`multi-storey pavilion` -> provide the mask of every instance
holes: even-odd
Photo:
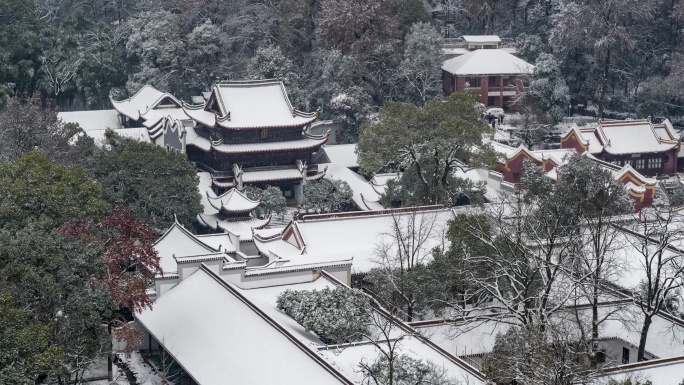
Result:
[[[300,181],[306,177],[318,177],[317,166],[308,166],[305,175],[298,169],[311,163],[311,157],[328,140],[328,135],[316,136],[308,134],[308,129],[320,114],[301,112],[292,106],[282,82],[277,80],[258,81],[236,81],[220,82],[214,86],[206,101],[200,105],[183,105],[183,110],[195,123],[194,127],[188,130],[187,151],[189,159],[209,169],[214,176],[214,186],[221,188],[236,187],[236,177],[233,170],[243,170],[242,180],[247,184],[269,183],[279,185]]]
[[[178,100],[172,95],[157,90],[150,86],[145,86],[132,97],[122,101],[112,101],[123,127],[146,127],[153,142],[172,151],[186,152],[190,160],[206,171],[211,171],[214,189],[223,190],[238,187],[238,183],[263,185],[268,184],[281,187],[287,197],[297,198],[301,192],[299,187],[308,180],[321,178],[323,174],[311,161],[312,157],[328,139],[328,135],[310,135],[309,129],[319,116],[319,112],[309,113],[300,111],[294,108],[281,81],[272,79],[255,81],[225,81],[215,84],[211,91],[193,99],[197,104],[187,104]]]

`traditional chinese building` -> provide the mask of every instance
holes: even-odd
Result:
[[[198,219],[199,223],[210,229],[222,232],[225,231],[239,238],[239,240],[251,240],[252,229],[260,229],[266,226],[270,222],[270,218],[259,219],[251,213],[260,205],[260,202],[249,199],[244,193],[235,188],[232,188],[222,195],[215,197],[206,192],[206,198],[209,204],[216,212],[212,214],[199,214]]]
[[[320,114],[301,112],[292,106],[282,82],[277,80],[239,81],[220,82],[214,86],[205,103],[198,105],[183,105],[183,110],[195,123],[194,127],[188,130],[187,151],[189,159],[212,172],[216,188],[231,188],[237,186],[233,169],[236,164],[243,172],[242,178],[245,184],[270,184],[284,187],[299,182],[306,177],[322,177],[315,165],[308,166],[314,153],[328,140],[328,134],[317,136],[308,134],[308,129]],[[297,167],[298,162],[306,167],[307,171],[304,176]]]
[[[504,181],[513,184],[520,182],[523,174],[523,164],[526,159],[540,166],[546,171],[546,175],[554,180],[558,178],[557,168],[565,163],[568,155],[575,152],[575,149],[540,150],[532,151],[523,146],[516,148],[493,142],[494,149],[501,154],[495,165],[495,171],[501,174]],[[601,160],[588,153],[583,154],[612,174],[615,179],[624,185],[629,195],[634,200],[635,211],[639,211],[643,208],[651,206],[655,196],[657,181],[642,174],[628,163],[624,165],[618,165]]]
[[[157,90],[150,86],[145,86],[132,97],[122,101],[112,101],[123,127],[146,127],[152,141],[168,150],[187,153],[189,160],[197,164],[199,168],[211,173],[214,187],[218,192],[238,186],[234,170],[240,170],[243,184],[274,185],[282,189],[286,197],[297,198],[301,195],[301,184],[307,180],[322,178],[323,174],[316,165],[311,164],[312,157],[328,139],[328,135],[310,135],[309,130],[312,123],[317,120],[319,113],[302,112],[293,107],[282,82],[278,80],[262,80],[258,81],[226,81],[215,84],[211,91],[193,99],[196,104],[187,104],[178,100],[172,95]]]
[[[668,119],[659,124],[652,123],[648,120],[611,121],[605,120],[599,122],[595,127],[583,128],[574,127],[563,135],[561,139],[561,148],[574,149],[580,153],[588,152],[595,157],[609,163],[619,166],[629,165],[642,174],[648,176],[672,175],[677,172],[678,162],[678,154],[681,146],[680,137],[674,130]]]
[[[125,129],[141,128],[146,131],[150,141],[170,151],[185,152],[186,128],[194,126],[192,120],[184,113],[181,102],[172,95],[158,90],[151,86],[146,85],[130,98],[120,101],[110,100],[118,115],[119,124],[123,129],[116,131],[120,134],[130,130]]]
[[[445,95],[460,91],[472,92],[480,95],[480,102],[486,106],[508,109],[515,109],[515,97],[526,89],[529,76],[533,74],[534,66],[502,49],[478,49],[445,61],[442,66],[443,91]]]

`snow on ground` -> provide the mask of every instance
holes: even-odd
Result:
[[[129,358],[125,359],[128,366],[135,376],[138,384],[141,385],[161,385],[166,384],[157,371],[145,362],[138,351],[132,353]],[[167,384],[173,384],[168,381],[166,381]]]
[[[124,369],[119,366],[116,362],[113,362],[113,367],[114,377],[113,381],[106,380],[107,374],[107,362],[103,359],[97,363],[99,372],[97,376],[91,375],[90,376],[86,374],[86,377],[93,378],[98,377],[100,378],[105,377],[105,379],[96,380],[92,381],[84,382],[84,384],[93,385],[132,385],[128,380],[125,373]],[[153,385],[151,384],[144,384],[147,385]],[[140,385],[144,385],[141,382]]]

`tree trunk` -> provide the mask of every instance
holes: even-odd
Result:
[[[108,325],[108,333],[109,337],[107,342],[108,348],[108,363],[107,361],[108,369],[108,381],[111,381],[110,382],[114,380],[113,365],[113,353],[112,332],[112,328],[111,321]]]
[[[598,289],[596,283],[593,288],[594,294],[592,300],[592,322],[591,345],[591,357],[592,365],[598,365],[597,354],[599,349],[598,344],[599,333],[598,316],[598,295],[597,293]]]
[[[603,74],[599,91],[598,100],[598,118],[603,118],[605,96],[607,91],[608,82],[608,78],[610,69],[611,51],[609,49],[606,54],[606,57],[604,61],[604,65]]]
[[[637,362],[643,361],[645,353],[645,346],[647,339],[649,329],[652,322],[652,316],[645,316],[644,321],[641,332],[640,340],[637,357]]]

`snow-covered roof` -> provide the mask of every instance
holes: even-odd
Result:
[[[329,254],[345,254],[353,259],[352,272],[357,273],[367,272],[374,267],[380,266],[377,254],[378,248],[388,248],[390,254],[393,244],[392,231],[396,220],[400,227],[406,226],[408,221],[415,221],[416,228],[423,227],[426,240],[424,247],[425,260],[430,259],[430,253],[433,248],[446,246],[444,234],[447,230],[449,220],[454,217],[450,209],[437,209],[433,206],[415,212],[410,209],[341,213],[326,215],[310,215],[288,225],[281,235],[264,240],[256,236],[254,240],[261,253],[273,252],[280,257],[294,259],[297,255],[306,254],[324,255]]]
[[[282,311],[277,308],[276,301],[279,295],[287,290],[321,290],[325,288],[333,289],[336,287],[330,280],[320,277],[313,282],[285,285],[272,286],[246,290],[240,289],[242,294],[248,298],[252,302],[303,342],[319,345],[325,344],[313,333],[307,331],[292,318]]]
[[[680,385],[684,377],[684,356],[679,357],[659,359],[624,365],[609,369],[608,373],[597,378],[593,383],[597,385],[601,385],[605,384],[610,380],[618,381],[618,383],[626,383],[625,381],[629,379],[634,383],[637,381],[644,383],[648,381],[655,385]]]
[[[499,36],[495,35],[463,35],[462,38],[466,43],[501,43],[501,40]]]
[[[186,278],[155,301],[152,309],[147,309],[135,316],[139,323],[158,341],[165,344],[167,351],[182,368],[198,383],[205,385],[232,383],[249,384],[310,384],[351,383],[310,347],[258,306],[249,301],[242,291],[229,284],[205,266]]]
[[[356,144],[342,144],[340,145],[327,145],[322,148],[321,152],[324,152],[326,156],[330,163],[338,164],[348,168],[359,168],[358,157],[356,153]]]
[[[260,202],[252,200],[234,187],[223,194],[217,197],[213,197],[211,194],[205,193],[209,203],[214,209],[222,211],[228,214],[242,214],[250,212],[259,206]]]
[[[252,229],[260,229],[266,226],[270,223],[270,218],[263,219],[253,218],[252,217],[241,220],[232,220],[223,218],[217,214],[208,215],[206,214],[198,214],[198,222],[208,228],[219,231],[226,231],[239,236],[241,241],[248,241],[252,240]]]
[[[331,180],[341,180],[347,182],[352,190],[353,194],[352,199],[354,203],[359,209],[364,211],[373,210],[383,210],[384,208],[379,202],[380,196],[369,182],[359,174],[351,170],[342,164],[336,163],[321,165],[327,167],[327,171],[324,178]]]
[[[618,233],[613,242],[615,245],[612,250],[614,261],[618,268],[614,277],[610,278],[611,283],[628,290],[639,290],[638,286],[642,281],[646,280],[648,276],[647,272],[650,263],[650,270],[654,272],[657,268],[657,260],[650,259],[648,264],[645,258],[640,252],[645,243],[645,239],[641,236],[625,228],[623,232]],[[664,249],[662,259],[671,258],[679,253],[674,249]],[[645,247],[651,255],[655,255],[656,245],[651,244]],[[662,267],[664,275],[666,271],[670,271],[675,267],[670,264]],[[684,278],[679,277],[678,280],[684,282]]]
[[[429,322],[417,322],[413,326],[417,331],[450,353],[457,356],[462,356],[474,354],[488,353],[493,350],[495,343],[496,335],[500,333],[505,333],[511,328],[512,324],[508,322],[480,321],[480,322],[465,323]]]
[[[267,142],[236,144],[217,144],[211,143],[211,149],[222,154],[237,154],[260,153],[275,152],[300,151],[314,149],[321,146],[329,139],[327,135],[321,139],[304,138],[302,139],[290,141]]]
[[[117,110],[110,110],[79,111],[69,112],[62,112],[58,113],[58,117],[65,123],[76,123],[82,128],[86,135],[94,139],[95,144],[100,145],[104,144],[106,130],[111,129],[120,136],[149,143],[151,142],[148,131],[145,127],[129,128],[123,128],[119,120]],[[77,140],[75,136],[73,140]]]
[[[207,172],[198,172],[197,174],[199,179],[198,186],[199,194],[201,198],[201,203],[203,207],[203,213],[209,215],[218,213],[218,210],[213,207],[209,202],[209,198],[214,197],[215,199],[216,195],[212,188],[212,175]]]
[[[144,127],[139,127],[135,128],[127,128],[113,129],[112,131],[121,137],[136,140],[147,143],[151,143],[152,141],[149,135],[148,130]],[[91,130],[85,131],[85,135],[92,138],[95,144],[99,146],[104,145],[106,138],[106,133],[107,129],[95,129]],[[84,135],[79,133],[70,140],[75,141],[78,135]]]
[[[637,346],[639,345],[643,318],[643,314],[636,303],[631,305],[607,306],[602,306],[598,308],[600,318],[605,320],[599,327],[599,337],[604,338],[615,337]],[[645,350],[659,358],[682,356],[684,352],[684,326],[665,318],[661,315],[655,315],[652,319]],[[565,313],[559,313],[554,318],[560,322],[564,316],[566,320],[575,320],[576,314],[572,311]],[[591,319],[591,307],[579,311],[579,316],[585,320]]]
[[[149,111],[158,107],[163,108],[168,107],[173,108],[177,108],[181,106],[181,102],[172,95],[168,93],[162,92],[149,85],[145,85],[134,95],[128,99],[117,101],[110,98],[112,105],[119,113],[124,115],[135,121],[140,120],[141,115],[145,115]]]
[[[197,255],[204,255],[219,252],[218,248],[214,248],[203,242],[191,233],[176,221],[155,243],[154,247],[160,258],[160,264],[164,274],[176,272],[177,266],[174,257],[181,257]]]
[[[401,177],[401,173],[381,173],[379,174],[375,174],[369,182],[373,188],[376,193],[380,194],[384,194],[387,186],[387,183],[391,180],[395,180]]]
[[[596,135],[601,141],[606,152],[612,154],[627,154],[664,152],[673,149],[678,143],[678,138],[669,137],[667,129],[663,127],[656,131],[656,129],[649,120],[633,120],[631,121],[604,121],[600,122],[596,130]]]
[[[424,362],[428,362],[445,371],[446,376],[455,383],[468,384],[483,384],[486,382],[475,376],[462,366],[467,364],[456,363],[449,357],[436,350],[415,336],[403,337],[398,343],[396,352]],[[363,375],[359,370],[359,362],[373,363],[381,353],[375,345],[367,343],[347,346],[342,349],[320,349],[320,353],[330,360],[335,361],[340,371],[348,377],[352,378],[358,383],[363,383]]]
[[[204,106],[185,106],[186,113],[192,118],[207,126],[217,125],[224,128],[235,130],[303,126],[312,122],[318,118],[318,113],[307,113],[296,110],[292,105],[288,97],[283,82],[276,79],[255,81],[225,81],[215,85],[211,94]]]
[[[187,121],[191,120],[185,113],[182,108],[163,108],[161,109],[149,109],[146,113],[139,115],[145,120],[142,125],[150,129],[157,125],[164,118],[168,117],[174,120]]]
[[[203,137],[198,134],[197,133],[194,127],[186,127],[186,145],[190,145],[196,147],[201,150],[208,153],[211,149],[212,145],[209,139]]]
[[[208,234],[196,235],[196,238],[200,240],[201,242],[214,249],[225,252],[234,252],[236,251],[235,247],[231,241],[228,233],[224,233]]]
[[[584,139],[586,139],[586,143],[588,143],[588,152],[592,154],[600,154],[604,148],[600,141],[596,135],[594,135],[594,130],[592,129],[586,130],[588,129],[579,130],[582,134]]]
[[[540,157],[544,160],[552,160],[555,164],[560,165],[566,163],[569,155],[577,151],[574,148],[570,149],[558,149],[536,150],[530,152]]]
[[[294,245],[279,238],[266,240],[263,240],[253,236],[253,240],[258,250],[262,253],[268,256],[282,256],[289,259],[294,255],[300,255],[304,251],[299,249]],[[334,255],[337,257],[337,254]]]
[[[297,181],[302,180],[302,173],[296,168],[289,167],[287,168],[280,168],[268,170],[251,171],[245,170],[242,176],[243,183],[248,184],[263,183],[268,182]],[[213,178],[213,185],[223,188],[231,188],[236,186],[233,180],[226,181],[222,181],[221,178]],[[317,171],[312,175],[307,175],[307,180],[317,180],[321,178],[325,175],[326,169],[322,171]]]
[[[448,60],[443,63],[442,69],[454,75],[506,75],[533,74],[534,66],[515,56],[504,50],[498,49],[480,49],[468,53]]]
[[[112,110],[75,111],[71,112],[59,112],[57,117],[65,123],[76,123],[87,133],[90,131],[105,131],[107,128],[116,129],[122,128],[118,115],[116,110],[111,109]]]

